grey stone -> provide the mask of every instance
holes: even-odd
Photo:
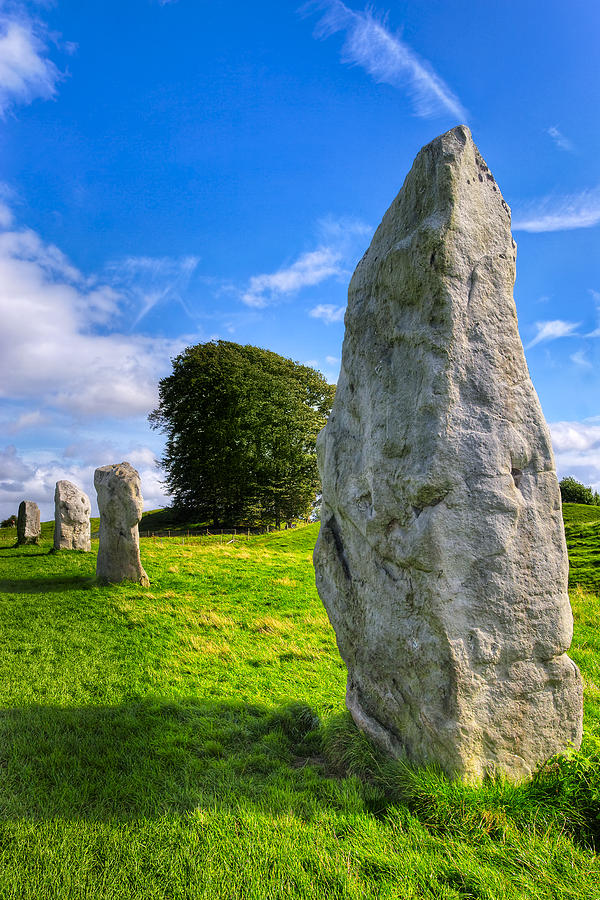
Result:
[[[127,461],[118,464],[104,466],[95,470],[94,483],[97,492],[100,515],[99,544],[96,573],[99,580],[106,583],[116,583],[127,581],[137,582],[145,586],[149,585],[149,580],[140,562],[138,524],[142,516],[143,506],[139,474]]]
[[[423,148],[351,279],[340,377],[331,416],[317,443],[323,490],[321,528],[314,556],[318,591],[328,611],[348,673],[347,704],[358,726],[390,753],[418,764],[436,762],[451,775],[475,781],[492,772],[518,780],[554,754],[581,743],[582,687],[578,669],[566,654],[572,639],[572,617],[567,591],[568,565],[559,492],[549,434],[528,370],[519,336],[513,293],[516,251],[510,228],[510,211],[466,127],[458,126]]]
[[[75,485],[67,480],[61,480],[56,483],[55,494],[55,515],[54,546],[55,550],[66,549],[71,549],[89,552],[91,548],[91,534],[90,523],[91,505],[88,496]]]
[[[35,502],[23,500],[19,505],[17,521],[17,542],[19,545],[26,544],[37,544],[41,535],[40,512],[38,505]]]

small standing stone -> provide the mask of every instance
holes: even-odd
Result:
[[[55,496],[55,515],[54,550],[71,549],[89,552],[91,548],[91,536],[90,523],[91,505],[88,496],[75,485],[67,480],[61,480],[56,483]]]
[[[143,500],[141,493],[139,473],[127,462],[104,466],[95,470],[94,484],[97,491],[100,516],[99,541],[96,575],[103,582],[118,583],[124,581],[133,581],[148,587],[149,581],[140,561],[138,524],[142,516]]]
[[[19,545],[26,544],[38,544],[41,532],[40,517],[40,511],[38,506],[35,502],[23,500],[19,506],[17,524],[17,542]]]

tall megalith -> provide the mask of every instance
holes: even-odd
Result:
[[[41,534],[40,511],[38,505],[34,502],[25,500],[20,503],[17,518],[17,545],[30,544],[38,544]]]
[[[91,506],[89,497],[74,484],[66,480],[61,480],[56,483],[55,492],[55,511],[54,550],[73,549],[87,552],[91,551],[91,531],[90,524]]]
[[[99,540],[96,573],[99,580],[106,583],[118,583],[124,581],[132,581],[147,586],[149,581],[140,561],[138,525],[142,515],[143,507],[139,474],[127,461],[119,464],[107,465],[96,469],[94,479],[100,515]]]
[[[567,591],[568,566],[559,492],[549,434],[528,370],[518,332],[513,292],[516,250],[510,227],[510,211],[466,127],[460,125],[424,146],[350,281],[341,371],[331,416],[317,443],[323,490],[320,533],[314,555],[317,586],[336,633],[339,648],[348,670],[347,705],[357,725],[389,752],[418,764],[436,762],[448,773],[472,781],[494,772],[519,779],[556,753],[581,742],[582,694],[580,672],[566,654],[572,638],[572,617]]]

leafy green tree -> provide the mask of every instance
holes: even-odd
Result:
[[[570,476],[563,478],[560,482],[560,488],[562,501],[592,505],[600,505],[600,497],[597,492],[593,491],[591,487],[587,487]]]
[[[214,341],[188,348],[173,360],[173,373],[159,382],[159,405],[149,417],[153,427],[163,430],[167,436],[165,452],[161,463],[166,473],[166,482],[177,506],[185,515],[193,514],[201,520],[211,520],[214,526],[246,523],[290,521],[294,517],[307,515],[319,489],[315,446],[316,438],[330,411],[335,390],[316,370],[260,348],[223,341]]]

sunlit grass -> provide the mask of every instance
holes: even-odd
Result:
[[[434,769],[415,770],[382,758],[344,713],[345,674],[327,618],[315,590],[311,556],[317,529],[313,527],[227,543],[219,538],[143,538],[142,557],[152,585],[98,587],[94,580],[95,554],[49,553],[52,529],[46,526],[40,547],[0,550],[0,898],[312,898],[565,898],[600,897],[600,874],[594,849],[598,842],[600,785],[596,755],[600,728],[600,603],[583,561],[573,598],[575,637],[571,654],[582,668],[587,693],[584,750],[546,767],[528,784],[515,786],[501,780],[475,788],[453,783]]]

